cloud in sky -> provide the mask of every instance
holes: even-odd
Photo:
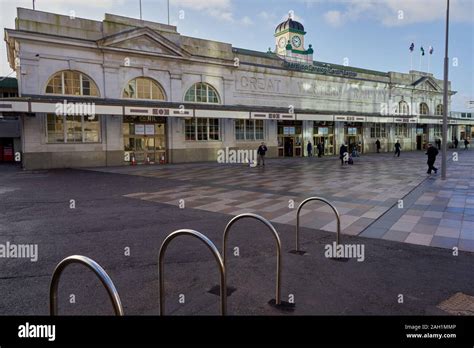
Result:
[[[347,22],[354,21],[364,20],[369,18],[378,20],[382,24],[386,26],[398,26],[430,22],[440,20],[444,20],[446,9],[446,0],[339,0],[325,3],[337,5],[338,9],[326,11],[323,16],[326,22],[330,25],[336,27],[340,26]],[[451,0],[450,15],[451,20],[461,22],[470,22],[474,21],[474,2],[471,0]],[[316,2],[306,0],[306,4],[310,6]],[[315,1],[321,5],[322,1]]]
[[[231,0],[203,0],[205,1],[197,0],[173,0],[171,3],[172,6],[175,6],[186,10],[187,9],[195,11],[204,12],[213,17],[222,20],[231,22],[235,21],[232,9],[232,5]]]

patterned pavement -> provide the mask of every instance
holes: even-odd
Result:
[[[169,182],[169,190],[138,192],[126,195],[125,197],[175,205],[179,209],[197,209],[233,215],[249,212],[261,215],[273,222],[296,225],[296,206],[306,198],[313,196],[324,197],[334,204],[341,215],[341,233],[447,248],[458,246],[460,250],[474,251],[474,191],[470,192],[473,176],[474,152],[459,152],[459,162],[450,162],[450,174],[447,181],[441,182],[439,175],[426,176],[426,156],[421,152],[409,152],[396,159],[389,154],[371,154],[356,158],[353,166],[341,166],[339,160],[333,157],[319,158],[277,159],[268,160],[265,167],[251,168],[247,166],[212,163],[182,164],[162,166],[142,166],[98,169],[106,172],[151,177]],[[310,202],[301,211],[301,226],[335,232],[336,224],[334,213],[326,206],[318,202]],[[404,207],[400,209],[398,203],[403,198]]]

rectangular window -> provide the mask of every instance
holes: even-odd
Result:
[[[218,140],[220,139],[219,132],[219,119],[211,119],[213,118],[209,119],[209,140]]]
[[[208,119],[206,118],[198,118],[197,121],[197,136],[198,140],[208,140]]]
[[[89,142],[99,142],[100,136],[100,129],[99,118],[97,115],[92,118],[93,117],[84,117],[84,142],[88,143]]]
[[[100,117],[97,115],[90,119],[89,116],[66,115],[66,116],[51,114],[46,115],[46,125],[47,143],[93,143],[100,142]]]
[[[434,137],[439,138],[443,137],[442,136],[442,125],[435,125],[434,128]]]
[[[235,134],[236,140],[245,140],[245,120],[241,119],[236,119],[235,122]]]
[[[82,142],[82,116],[71,116],[67,115],[66,118],[67,141],[68,142]]]
[[[253,120],[235,119],[235,136],[236,140],[244,140],[251,141],[260,140],[264,140],[264,120]]]
[[[263,120],[255,120],[255,140],[264,140],[264,125]]]
[[[386,136],[386,128],[385,124],[380,124],[374,123],[371,128],[371,138],[385,138]]]
[[[255,140],[255,120],[244,120],[246,121],[245,136],[246,140]]]
[[[185,122],[185,140],[196,140],[196,125],[194,117],[193,119],[186,119]]]
[[[64,117],[53,114],[48,114],[47,117],[47,128],[48,142],[53,143],[60,143],[64,142],[64,133],[63,118]]]
[[[402,137],[408,138],[408,125],[406,124],[396,124],[395,127],[395,136]]]
[[[215,118],[195,118],[191,119],[185,119],[185,140],[197,140],[201,141],[216,140],[220,140],[220,124],[219,119]]]

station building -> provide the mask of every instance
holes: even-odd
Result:
[[[19,97],[0,100],[0,112],[4,115],[17,115],[20,119],[22,164],[25,169],[128,165],[133,157],[139,163],[175,163],[201,161],[216,161],[220,149],[256,149],[262,141],[267,144],[269,157],[305,156],[307,143],[323,142],[326,156],[336,154],[340,145],[359,146],[362,152],[375,152],[375,140],[380,139],[383,151],[392,151],[397,139],[405,150],[422,150],[428,142],[441,138],[443,103],[443,82],[431,74],[417,71],[406,73],[376,71],[315,61],[313,47],[305,43],[305,30],[302,24],[290,18],[276,26],[274,37],[268,40],[273,47],[263,52],[234,47],[230,44],[184,36],[174,26],[108,14],[102,22],[19,8],[14,29],[4,29],[10,67],[17,72]],[[467,118],[450,117],[448,140],[462,135],[471,138],[471,125],[474,121]],[[454,93],[449,83],[449,101]]]

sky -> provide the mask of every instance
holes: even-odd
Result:
[[[314,60],[338,64],[346,62],[351,66],[382,71],[409,72],[411,65],[409,46],[413,42],[416,46],[413,55],[413,69],[432,72],[436,78],[443,79],[444,39],[446,8],[446,0],[226,0],[170,0],[170,24],[176,25],[179,34],[230,43],[235,47],[245,48],[264,52],[275,46],[274,31],[276,26],[287,18],[290,11],[294,12],[294,18],[303,24],[306,32],[305,45],[312,44],[314,51]],[[468,107],[468,100],[474,100],[474,0],[451,0],[449,57],[450,61],[449,78],[452,83],[452,89],[458,91],[452,101],[452,111],[474,111]],[[35,0],[37,10],[69,15],[73,10],[76,17],[100,20],[108,13],[139,18],[139,0]],[[32,0],[0,0],[0,28],[14,28],[17,7],[32,8]],[[168,23],[167,0],[142,0],[143,20]],[[0,77],[12,72],[7,61],[5,43],[0,46]],[[420,63],[420,46],[424,46],[426,54]],[[433,46],[435,52],[430,56],[428,52],[428,46]]]

